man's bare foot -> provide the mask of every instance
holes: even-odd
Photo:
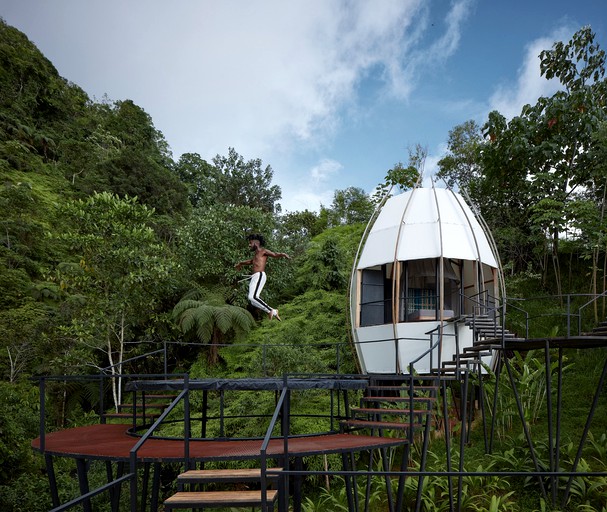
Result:
[[[275,318],[279,321],[281,321],[281,319],[278,313],[278,310],[274,309],[272,309],[272,310],[269,314],[269,318],[271,321],[274,317]]]

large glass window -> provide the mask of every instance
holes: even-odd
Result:
[[[440,258],[435,258],[399,262],[400,277],[398,285],[399,304],[398,321],[403,322],[434,320],[441,318],[440,305]],[[388,264],[362,270],[361,281],[360,326],[382,325],[392,322],[392,310],[393,264]],[[443,273],[443,292],[444,296],[442,317],[446,319],[460,316],[461,280],[462,262],[445,259]]]
[[[378,325],[392,322],[392,282],[391,273],[392,265],[384,265],[373,268],[363,270],[361,278],[361,293],[360,326]]]
[[[413,260],[402,263],[400,287],[400,294],[399,321],[403,322],[412,321],[435,320],[440,318],[440,284],[439,280],[440,274],[440,259],[434,258],[430,259]],[[451,261],[445,259],[443,272],[444,280],[443,285],[444,301],[443,318],[458,316],[460,281],[458,274],[454,269]]]

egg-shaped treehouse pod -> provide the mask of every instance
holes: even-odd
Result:
[[[473,343],[473,331],[465,321],[468,315],[483,315],[494,308],[502,293],[502,282],[497,255],[492,240],[461,195],[449,189],[431,187],[414,189],[388,199],[368,228],[353,268],[350,300],[353,337],[362,371],[366,373],[408,373],[410,363],[422,356],[414,365],[416,373],[429,373]]]

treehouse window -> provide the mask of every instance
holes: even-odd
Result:
[[[360,326],[365,326],[378,325],[392,322],[392,284],[391,273],[392,265],[384,265],[374,268],[362,270],[361,285]]]
[[[410,321],[435,320],[440,317],[440,265],[440,259],[431,259],[413,260],[402,263],[400,290],[400,296],[399,321],[404,322]],[[449,318],[455,316],[455,309],[457,309],[460,281],[449,260],[444,260],[443,279],[444,277],[443,288],[444,297],[443,306],[443,318]]]

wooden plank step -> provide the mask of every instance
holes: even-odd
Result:
[[[423,427],[423,424],[419,423],[390,422],[382,421],[376,421],[356,420],[350,419],[352,420],[344,420],[340,423],[345,426],[367,428],[377,428],[382,429],[401,430],[405,430],[413,427],[414,429]]]
[[[371,414],[398,415],[407,415],[411,414],[420,415],[427,414],[431,411],[427,409],[415,409],[412,411],[408,409],[400,409],[378,408],[362,408],[352,407],[351,410],[352,413]]]
[[[189,483],[222,482],[260,481],[261,477],[261,468],[239,468],[237,469],[218,469],[196,470],[189,470],[182,473],[177,476],[178,483]],[[267,468],[272,472],[266,475],[268,479],[275,479],[279,476],[275,473],[282,468]]]
[[[112,412],[114,413],[104,413],[103,416],[107,418],[120,418],[133,419],[133,412],[128,412],[118,413]],[[149,414],[147,413],[144,415],[139,413],[135,414],[135,419],[154,419],[159,417],[161,413],[150,412]]]
[[[425,396],[414,396],[413,398],[409,397],[396,397],[374,396],[365,396],[361,398],[361,401],[370,402],[384,402],[405,403],[410,402],[412,399],[414,403],[423,402],[435,401],[437,397]]]
[[[262,498],[260,490],[249,490],[245,491],[200,491],[194,492],[180,491],[171,496],[164,501],[165,510],[206,507],[253,507],[262,505]],[[266,490],[267,504],[273,503],[277,498],[278,494],[278,490]]]
[[[161,403],[145,403],[145,409],[165,409],[167,406],[167,404]],[[138,404],[124,403],[126,404],[121,404],[120,403],[119,408],[131,409],[135,408],[139,409],[143,409],[144,405],[139,403]]]
[[[373,385],[367,387],[368,390],[377,391],[409,391],[410,389],[407,383],[399,386],[377,386]],[[439,386],[429,385],[414,385],[413,391],[428,391],[437,390]]]

